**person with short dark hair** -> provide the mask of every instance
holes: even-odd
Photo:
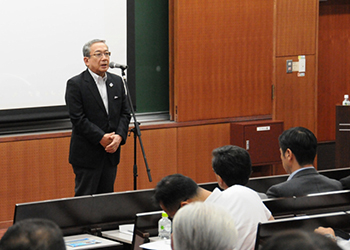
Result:
[[[234,185],[239,185],[246,186],[248,182],[252,172],[252,165],[250,156],[247,150],[237,146],[233,145],[226,145],[221,147],[217,148],[212,151],[212,166],[215,173],[216,177],[219,187],[225,190],[226,189]],[[266,193],[258,193],[261,199],[267,198]]]
[[[9,228],[3,236],[0,241],[0,250],[65,250],[66,248],[62,233],[59,227],[53,222],[49,220],[43,219],[28,219],[17,222]]]
[[[335,242],[328,238],[319,234],[312,232],[307,232],[300,230],[286,230],[288,231],[283,231],[273,236],[266,241],[262,246],[261,250],[274,250],[278,249],[289,250],[342,250]]]
[[[232,145],[227,145],[214,149],[212,152],[212,165],[213,169],[217,175],[221,177],[222,182],[218,183],[225,186],[220,188],[225,189],[236,184],[244,186],[247,184],[252,171],[252,166],[250,156],[248,152],[244,149],[240,147]]]
[[[198,186],[191,178],[178,174],[174,174],[163,178],[156,186],[154,195],[155,199],[163,210],[172,218],[180,208],[192,202],[201,202],[212,203],[222,207],[228,210],[234,220],[238,234],[237,249],[248,250],[254,248],[257,228],[259,222],[265,222],[273,219],[271,213],[266,207],[256,192],[242,185],[235,185],[230,187],[223,191],[217,188],[212,192]]]
[[[286,197],[301,196],[314,193],[342,190],[342,184],[337,180],[331,179],[323,175],[319,174],[313,165],[317,149],[317,140],[314,134],[309,130],[303,127],[294,127],[283,132],[279,137],[279,141],[282,165],[286,172],[290,174],[286,182],[281,183],[271,186],[267,191],[267,196],[271,198],[278,197]]]

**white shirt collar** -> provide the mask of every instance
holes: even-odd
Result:
[[[107,74],[106,72],[104,77],[102,77],[93,72],[88,68],[88,70],[92,76],[95,81],[95,83],[98,83],[98,79],[101,78],[102,78],[102,79],[105,83],[107,79]]]
[[[102,77],[96,74],[89,69],[88,69],[94,80],[101,97],[102,100],[107,114],[109,113],[108,110],[108,97],[107,88],[106,84],[107,76],[106,72],[104,77]]]

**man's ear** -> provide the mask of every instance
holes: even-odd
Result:
[[[190,202],[187,200],[183,201],[180,202],[180,207],[182,207],[189,204]]]
[[[218,175],[215,176],[217,176],[217,180],[218,184],[220,187],[224,185],[225,184],[222,178]]]
[[[284,154],[284,157],[288,159],[289,160],[291,160],[293,156],[294,156],[292,151],[288,148],[287,148]]]
[[[86,66],[90,65],[89,64],[89,57],[84,57],[83,59]]]
[[[228,186],[218,174],[216,174],[216,177],[218,184],[219,187],[224,190],[228,188]]]

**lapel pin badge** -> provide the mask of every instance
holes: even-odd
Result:
[[[114,96],[114,99],[118,99],[118,96]]]
[[[113,83],[110,83],[109,86],[112,87],[113,87]]]

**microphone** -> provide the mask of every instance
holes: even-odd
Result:
[[[122,65],[117,63],[111,62],[110,61],[109,67],[112,68],[119,68],[123,70],[127,69],[129,67],[126,65]]]

